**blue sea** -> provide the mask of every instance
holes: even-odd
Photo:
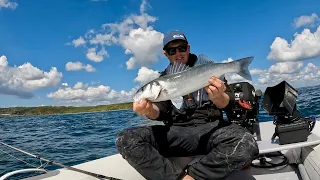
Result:
[[[113,111],[93,113],[67,114],[55,115],[22,117],[0,118],[0,141],[41,157],[70,166],[115,154],[117,153],[115,146],[115,138],[118,132],[123,129],[128,127],[144,125],[155,124],[155,122],[139,116],[131,110],[121,110],[117,111]],[[18,158],[36,166],[40,165],[39,160],[10,149],[0,144],[0,176],[10,171],[31,167],[15,159]],[[320,86],[315,86],[311,87],[298,88],[299,95],[297,101],[298,109],[302,112],[303,116],[320,116]],[[259,121],[269,121],[274,118],[269,115],[260,107]],[[60,168],[53,165],[48,165],[46,169],[50,170]],[[16,177],[11,179],[18,179]]]

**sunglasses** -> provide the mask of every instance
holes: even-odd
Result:
[[[180,52],[186,52],[188,47],[188,45],[179,45],[181,46],[167,48],[166,51],[166,52],[171,56],[176,54],[176,50],[178,50]]]

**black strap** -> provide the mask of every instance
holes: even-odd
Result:
[[[182,180],[187,174],[188,173],[184,170],[182,170],[182,172],[178,175],[177,180]]]
[[[272,142],[274,142],[276,137],[280,134],[276,131],[275,131],[271,139]]]

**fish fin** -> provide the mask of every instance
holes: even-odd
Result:
[[[153,84],[154,88],[151,88],[157,92],[155,92],[156,94],[155,99],[156,99],[160,96],[161,92],[163,89],[161,85],[158,81],[154,81]]]
[[[225,74],[222,75],[218,78],[222,81],[226,80],[225,79]]]
[[[171,100],[172,104],[178,109],[180,109],[182,107],[183,101],[183,97],[180,96],[172,99]]]
[[[243,58],[236,61],[233,61],[239,63],[240,70],[239,71],[237,74],[248,80],[252,81],[252,79],[249,69],[248,71],[248,67],[252,61],[254,57],[245,57],[247,58]]]
[[[202,54],[199,54],[197,58],[197,60],[195,64],[195,66],[209,63],[215,63],[215,61],[214,60],[209,58],[206,56]]]
[[[188,65],[176,62],[174,64],[170,65],[170,69],[169,74],[173,74],[189,69],[189,66]]]

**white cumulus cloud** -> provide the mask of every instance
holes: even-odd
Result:
[[[82,82],[78,82],[74,85],[73,89],[78,89],[87,88],[88,86],[88,84],[83,84]]]
[[[0,0],[0,9],[2,8],[17,9],[15,8],[19,5],[15,2],[13,2],[9,0]]]
[[[271,50],[267,57],[268,59],[272,59],[279,62],[280,61],[300,61],[313,58],[320,57],[320,25],[314,33],[313,33],[308,29],[304,29],[301,34],[297,33],[294,34],[295,38],[291,43],[288,43],[288,41],[282,38],[278,37],[276,37],[271,46],[270,45]]]
[[[96,34],[95,37],[94,37],[88,41],[90,41],[90,44],[94,44],[107,45],[109,46],[115,43],[117,43],[117,39],[111,34]]]
[[[95,62],[99,62],[103,61],[104,57],[105,56],[109,56],[106,50],[105,49],[101,49],[98,53],[96,49],[97,48],[89,48],[87,52],[86,57],[90,60]]]
[[[317,14],[313,13],[310,16],[304,15],[294,19],[293,25],[296,29],[297,28],[304,26],[307,26],[314,27],[319,20],[319,16],[318,18]]]
[[[144,84],[153,80],[159,77],[160,75],[161,74],[157,71],[155,71],[151,69],[149,69],[145,67],[141,67],[138,72],[138,76],[133,80],[140,83],[140,84]]]
[[[228,60],[223,60],[220,62],[225,63],[232,62],[234,60],[231,58],[226,59]]]
[[[58,91],[51,93],[48,94],[48,97],[51,98],[63,100],[76,100],[74,99],[86,100],[90,101],[95,100],[99,100],[100,98],[104,98],[110,90],[110,87],[101,85],[96,87],[94,87],[82,88],[81,84],[77,84],[73,87],[64,87],[59,89]]]
[[[234,74],[229,74],[225,75],[225,77],[229,84],[239,82],[252,82],[244,78],[237,74],[232,73]]]
[[[272,86],[284,80],[288,82],[294,86],[295,87],[308,86],[312,85],[316,85],[320,83],[318,79],[320,78],[320,68],[315,65],[311,63],[308,63],[304,68],[302,62],[288,62],[286,63],[278,63],[274,65],[273,65],[264,73],[260,74],[260,77],[258,78],[258,82],[263,85],[268,86],[272,85]]]
[[[250,73],[254,80],[253,81],[249,81],[236,74],[226,74],[226,78],[229,84],[239,82],[248,82],[252,84],[256,89],[260,89],[263,91],[269,86],[274,86],[282,81],[286,81],[290,84],[295,88],[307,86],[318,85],[320,84],[319,77],[320,79],[320,68],[315,65],[311,63],[304,65],[303,62],[280,62],[270,66],[268,69],[249,69]],[[257,80],[254,78],[257,77]]]
[[[128,53],[127,49],[129,49],[133,55],[126,63],[127,67],[127,69],[132,69],[136,67],[138,65],[150,66],[152,64],[157,62],[161,53],[162,53],[162,48],[161,50],[162,44],[163,34],[156,31],[151,28],[153,27],[148,27],[147,29],[137,28],[139,29],[134,29],[130,32],[128,36],[123,36],[119,41],[123,44],[122,45],[126,50]],[[151,39],[149,38],[152,37]]]
[[[88,72],[94,72],[95,70],[95,68],[91,65],[89,64],[85,65],[78,61],[76,62],[68,62],[66,65],[66,70],[69,71],[78,71],[84,69]]]
[[[78,39],[74,39],[72,42],[72,44],[76,47],[80,46],[85,44],[87,42],[82,38],[84,37],[79,37]]]
[[[43,88],[54,87],[59,83],[62,78],[62,73],[58,71],[56,67],[52,67],[48,73],[38,68],[33,66],[32,64],[28,62],[23,64],[24,65],[16,66],[12,67],[8,66],[8,62],[6,56],[0,56],[0,93],[7,95],[14,95],[23,98],[29,98],[33,96],[32,90],[33,91]]]
[[[77,82],[72,88],[66,84],[62,85],[57,91],[47,94],[47,97],[55,100],[61,104],[68,104],[72,105],[76,104],[77,106],[90,105],[90,106],[95,105],[108,104],[115,103],[128,102],[132,101],[133,94],[137,91],[134,87],[130,92],[122,91],[118,92],[112,89],[108,86],[100,85],[94,86],[90,86],[81,82]]]
[[[158,61],[163,54],[162,47],[162,40],[164,35],[160,32],[156,31],[150,23],[154,23],[158,18],[151,16],[145,12],[149,6],[146,0],[142,0],[140,7],[140,14],[132,14],[126,17],[120,22],[116,22],[106,23],[102,25],[100,29],[96,30],[95,29],[91,29],[85,34],[83,39],[80,39],[82,36],[73,42],[74,46],[81,44],[86,43],[85,48],[88,47],[86,56],[90,60],[97,62],[101,62],[105,57],[110,57],[106,50],[111,46],[120,46],[124,49],[124,53],[130,56],[126,62],[127,69],[133,69],[140,66],[140,67],[144,66],[147,67]],[[102,48],[101,52],[96,52],[97,46]]]
[[[266,70],[258,69],[252,69],[251,71],[250,69],[250,74],[253,75],[257,75],[261,74],[266,73]]]
[[[301,62],[280,62],[278,63],[277,63],[273,65],[269,68],[269,72],[271,73],[286,74],[290,74],[295,73],[299,71],[303,65],[303,63]]]

